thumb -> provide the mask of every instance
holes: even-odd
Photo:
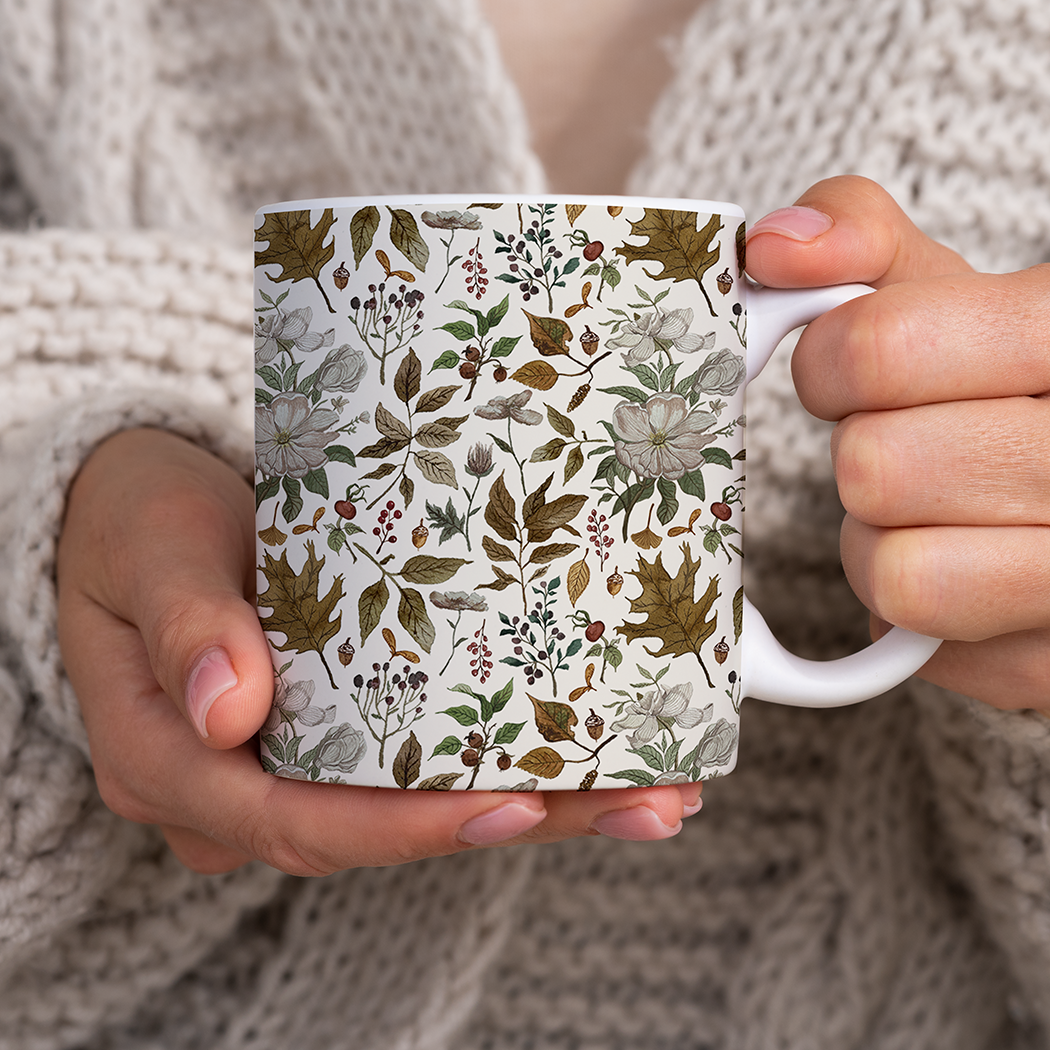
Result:
[[[173,435],[153,429],[121,432],[101,446],[85,464],[70,493],[61,559],[86,598],[136,629],[155,681],[210,748],[236,747],[256,733],[270,712],[274,679],[269,650],[252,602],[254,575],[254,506],[250,487],[233,469],[201,448]]]
[[[779,209],[760,219],[747,232],[747,272],[761,284],[774,287],[808,287],[855,282],[866,283],[878,288],[895,283],[969,271],[971,267],[957,254],[921,232],[886,191],[870,180],[859,176],[842,176],[825,180],[808,189],[792,207]]]

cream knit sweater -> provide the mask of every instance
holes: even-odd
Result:
[[[225,877],[195,876],[172,859],[158,833],[111,816],[95,793],[82,725],[56,650],[52,563],[64,489],[86,452],[113,429],[140,423],[172,427],[246,469],[250,452],[250,213],[259,202],[329,193],[540,190],[543,178],[492,38],[470,0],[0,0],[0,134],[47,229],[0,235],[0,958],[0,1046],[5,1050],[460,1048],[467,1050],[773,1050],[1011,1050],[1045,1046],[1050,1024],[1050,724],[1035,714],[1006,714],[920,684],[851,710],[812,713],[746,704],[740,768],[705,791],[705,808],[676,839],[652,845],[591,838],[533,850],[497,850],[304,882],[254,865]],[[857,170],[885,184],[923,227],[985,269],[1025,267],[1050,256],[1050,9],[1043,0],[715,0],[702,4],[680,47],[676,77],[654,117],[649,154],[633,179],[638,193],[735,198],[756,218],[827,174]],[[838,518],[823,426],[805,418],[795,402],[782,355],[756,385],[749,407],[749,556],[752,595],[789,645],[830,656],[863,640],[865,620],[836,563]]]

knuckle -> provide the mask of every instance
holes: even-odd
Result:
[[[104,804],[116,815],[133,823],[152,824],[157,822],[157,813],[155,809],[129,788],[121,776],[107,767],[96,767],[94,772],[97,788]]]
[[[871,567],[871,596],[875,612],[887,622],[918,633],[939,636],[944,615],[941,594],[938,560],[922,529],[892,529],[886,531],[875,541]]]
[[[855,319],[845,334],[840,353],[841,376],[849,402],[859,408],[889,408],[905,403],[911,384],[909,348],[914,344],[914,315],[894,288],[886,288],[876,295],[863,296],[857,303]]]
[[[860,413],[846,418],[837,426],[835,456],[835,476],[840,498],[844,508],[859,521],[872,525],[891,525],[897,503],[895,479],[900,478],[901,466],[893,444],[887,440],[882,420],[878,414]]]

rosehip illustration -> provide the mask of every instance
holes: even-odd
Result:
[[[484,743],[484,737],[475,731],[472,731],[467,738],[467,743],[469,748],[476,749],[482,747]]]
[[[603,242],[596,240],[587,244],[584,248],[582,253],[585,259],[589,262],[595,261],[602,253],[604,249]]]
[[[498,365],[493,372],[493,379],[497,382],[501,382],[505,381],[508,375],[507,369],[502,365]]]
[[[728,521],[732,514],[732,509],[727,503],[721,502],[714,502],[710,507],[712,514],[721,521]]]
[[[476,366],[472,361],[467,361],[460,365],[459,373],[463,379],[471,379],[475,377],[476,373]]]
[[[605,625],[603,621],[597,620],[591,622],[587,627],[585,631],[585,636],[589,642],[596,642],[604,632]]]
[[[355,517],[357,512],[356,507],[353,503],[347,500],[339,500],[334,504],[334,508],[337,514],[347,520],[351,520]]]
[[[427,541],[429,534],[429,530],[423,523],[421,518],[419,525],[413,528],[411,535],[413,544],[417,549],[423,547]]]
[[[617,568],[606,580],[607,591],[612,595],[616,595],[622,588],[624,580],[623,576],[619,573]]]
[[[589,715],[585,720],[584,724],[590,737],[595,740],[600,739],[603,734],[605,722],[601,716],[596,714],[592,707]]]
[[[599,345],[600,339],[598,335],[590,330],[589,326],[585,326],[585,331],[580,336],[580,343],[585,352],[589,355],[593,355],[597,350]]]
[[[714,647],[714,653],[716,661],[720,664],[723,664],[729,655],[730,648],[724,636]]]
[[[510,768],[512,761],[511,756],[505,753],[501,753],[497,759],[497,766],[501,771],[505,771]]]
[[[349,271],[345,268],[345,262],[341,262],[333,273],[333,280],[338,290],[344,290],[348,283],[350,275]]]
[[[477,751],[469,747],[461,753],[461,761],[464,766],[473,767],[479,764],[480,759]]]

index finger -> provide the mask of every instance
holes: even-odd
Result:
[[[843,305],[812,322],[800,337],[791,366],[802,404],[817,417],[837,421],[855,412],[894,409],[943,402],[1040,395],[1050,390],[1050,355],[1045,354],[1050,270],[1046,265],[1010,274],[959,273],[894,284]]]

